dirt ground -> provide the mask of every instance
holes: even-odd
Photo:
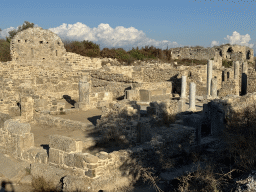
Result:
[[[53,135],[56,134],[64,136],[71,137],[77,139],[82,139],[82,140],[88,137],[87,133],[81,130],[77,129],[71,130],[64,127],[56,127],[48,126],[37,124],[35,122],[31,123],[30,122],[31,127],[31,131],[34,135],[35,146],[39,148],[42,144],[43,145],[49,144],[49,135]],[[77,112],[78,113],[73,113],[66,115],[53,115],[56,117],[60,117],[66,119],[70,119],[75,121],[79,121],[93,124],[96,123],[96,119],[99,119],[101,114],[101,110],[97,109],[92,109],[92,110]]]

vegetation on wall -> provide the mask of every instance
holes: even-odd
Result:
[[[232,61],[223,60],[222,63],[222,64],[225,68],[229,68],[232,67],[233,63]]]
[[[34,23],[31,23],[27,21],[24,21],[23,25],[18,27],[18,28],[16,31],[15,29],[11,31],[7,32],[9,33],[9,37],[6,37],[6,39],[0,39],[0,61],[2,62],[11,61],[10,48],[10,44],[11,40],[17,33],[26,29],[34,27]],[[1,28],[0,30],[1,32]]]

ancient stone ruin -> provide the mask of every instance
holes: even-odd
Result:
[[[208,59],[206,65],[188,66],[176,66],[172,64],[142,63],[137,66],[122,66],[100,65],[104,61],[112,62],[107,58],[91,58],[72,53],[66,51],[60,38],[52,32],[36,27],[19,32],[11,41],[11,48],[12,61],[0,63],[1,86],[0,97],[0,116],[1,120],[0,135],[0,152],[28,163],[31,173],[35,177],[41,176],[57,185],[61,184],[63,191],[82,190],[98,191],[105,189],[108,183],[112,183],[113,187],[124,180],[128,183],[133,181],[128,170],[121,169],[125,162],[131,160],[132,155],[140,154],[171,146],[170,156],[178,156],[184,151],[188,153],[204,147],[208,147],[217,140],[224,127],[224,120],[231,110],[239,110],[255,102],[256,83],[255,74],[255,68],[248,68],[248,62],[253,62],[253,50],[243,46],[226,46],[208,49],[189,49],[185,48],[173,49],[172,58],[179,58]],[[41,143],[43,146],[35,146],[35,139],[36,135],[32,133],[32,127],[35,123],[39,125],[52,126],[59,130],[66,128],[71,132],[79,130],[88,133],[98,131],[99,135],[74,138],[57,134],[49,135],[49,143]],[[129,146],[125,150],[109,151],[101,151],[97,153],[91,153],[87,151],[103,138],[109,140],[108,135],[119,133],[119,139]],[[87,123],[65,118],[65,115],[89,111],[96,108],[102,111],[100,119],[95,123]],[[221,59],[231,59],[234,63],[232,68],[223,68]],[[174,115],[176,119],[170,123],[169,119],[165,120],[166,116]],[[21,177],[14,181],[20,182],[25,179]],[[163,173],[162,180],[170,182],[166,178]],[[73,107],[67,108],[68,103]]]
[[[241,61],[254,62],[254,53],[253,49],[250,48],[245,46],[235,45],[222,45],[220,46],[215,46],[211,48],[195,47],[190,47],[184,48],[186,47],[178,48],[171,48],[172,52],[171,54],[173,59],[195,59],[199,60],[204,59],[210,59],[215,57],[218,56],[224,60],[224,59],[229,61],[234,60]]]

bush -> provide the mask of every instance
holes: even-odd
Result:
[[[128,52],[130,55],[132,57],[137,60],[144,60],[145,56],[137,49],[135,49],[133,48],[132,50]]]
[[[100,46],[90,41],[81,41],[83,42],[75,41],[64,41],[64,46],[66,49],[66,51],[71,52],[82,55],[82,56],[93,57],[100,57]]]
[[[24,21],[23,25],[18,27],[18,30],[15,30],[15,29],[11,31],[7,32],[9,33],[9,37],[8,40],[12,39],[17,33],[27,29],[29,28],[33,28],[34,27],[34,23],[31,23],[27,21]]]
[[[11,61],[10,48],[10,44],[7,40],[1,39],[0,40],[0,61],[4,62],[9,61]]]
[[[223,60],[222,62],[222,66],[224,66],[226,68],[230,68],[233,64],[233,62],[231,61]]]
[[[109,48],[105,48],[100,52],[100,56],[104,58],[106,57],[109,58],[116,58],[117,56],[117,54],[114,48],[110,49]]]

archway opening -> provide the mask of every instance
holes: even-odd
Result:
[[[246,59],[249,60],[251,55],[251,52],[249,51],[247,51],[246,55]]]

